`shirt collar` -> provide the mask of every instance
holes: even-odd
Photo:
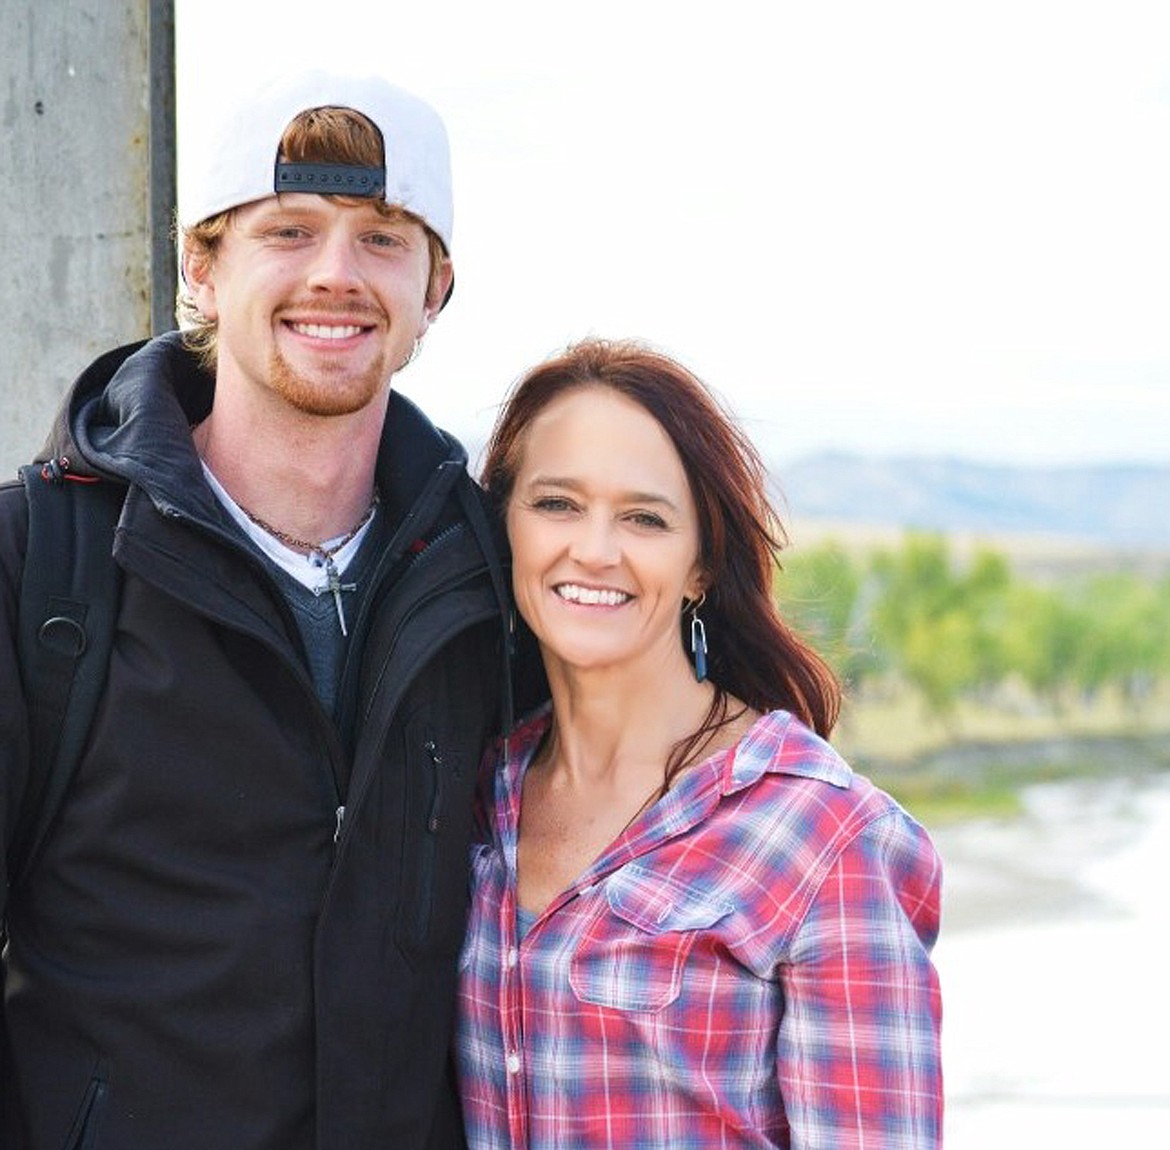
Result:
[[[753,725],[729,757],[723,781],[723,793],[731,794],[750,786],[766,774],[782,774],[819,780],[842,789],[849,789],[853,772],[831,746],[785,710],[777,710],[762,715]]]

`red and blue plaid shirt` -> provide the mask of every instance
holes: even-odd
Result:
[[[926,832],[889,797],[849,769],[830,747],[784,711],[759,718],[740,744],[690,769],[539,916],[521,941],[516,930],[517,831],[523,775],[549,721],[547,712],[523,726],[509,740],[509,758],[496,768],[489,841],[475,847],[472,916],[462,959],[458,1060],[471,1150],[792,1147],[801,1150],[920,1150],[941,1146],[940,993],[929,953],[938,932],[941,865]]]

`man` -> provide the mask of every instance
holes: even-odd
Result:
[[[184,338],[176,333],[102,357],[75,383],[46,452],[46,475],[126,486],[112,553],[122,577],[113,648],[94,721],[50,835],[7,896],[5,1143],[10,1148],[100,1147],[104,1150],[386,1150],[462,1143],[447,1064],[455,969],[464,926],[472,791],[480,749],[504,719],[506,581],[461,448],[390,387],[451,292],[451,192],[444,127],[429,106],[378,79],[301,75],[231,109],[231,119],[183,201]],[[22,488],[0,491],[0,755],[0,814],[9,837],[25,794],[30,726],[13,639],[29,512]]]

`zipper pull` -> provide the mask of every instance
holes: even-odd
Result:
[[[338,844],[342,831],[343,823],[346,810],[345,805],[340,805],[336,808],[335,817],[335,832],[333,838],[334,843]]]
[[[442,776],[443,760],[433,740],[427,740],[424,747],[431,759],[434,770],[434,787],[431,806],[427,821],[427,828],[432,834],[439,829],[442,794]]]

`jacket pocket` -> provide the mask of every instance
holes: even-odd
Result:
[[[633,863],[621,868],[605,881],[606,908],[587,928],[572,957],[569,974],[572,989],[580,1001],[620,1011],[651,1012],[663,1009],[679,996],[686,961],[701,931],[714,925],[734,908],[727,902]]]
[[[468,848],[472,811],[471,792],[478,749],[451,731],[441,732],[426,722],[409,724],[407,731],[407,772],[401,868],[401,894],[397,934],[404,951],[415,954],[455,956],[462,942],[468,901]]]

